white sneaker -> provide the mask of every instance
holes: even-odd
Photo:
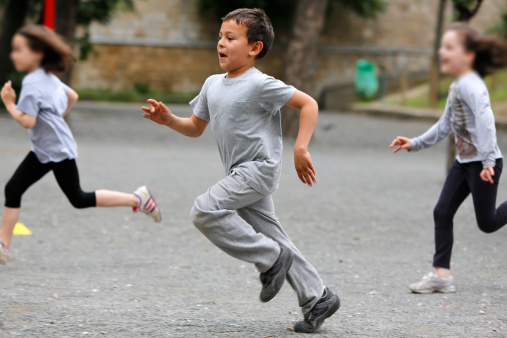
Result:
[[[5,265],[8,261],[9,260],[11,251],[5,248],[3,243],[0,239],[0,264],[1,264]]]
[[[146,186],[142,186],[137,189],[134,193],[138,198],[140,203],[138,207],[133,209],[134,212],[140,211],[152,217],[157,223],[161,221],[161,214],[158,206],[150,192]]]
[[[443,278],[439,276],[433,272],[426,274],[420,282],[414,283],[408,286],[408,287],[412,292],[417,293],[425,294],[437,292],[444,293],[452,293],[456,291],[454,283],[454,278],[452,275],[447,278]]]

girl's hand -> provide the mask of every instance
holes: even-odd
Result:
[[[151,104],[151,107],[144,107],[140,108],[146,113],[142,116],[153,121],[159,124],[168,126],[172,122],[173,116],[169,108],[162,103],[152,99],[146,101]]]
[[[15,104],[16,98],[16,94],[12,87],[12,85],[11,81],[7,81],[9,82],[6,82],[1,90],[0,94],[3,102],[4,102],[5,106]]]
[[[494,184],[494,181],[492,177],[493,176],[495,175],[493,166],[488,168],[486,168],[481,171],[480,176],[483,181],[488,182],[492,184]]]
[[[294,155],[295,167],[298,175],[300,179],[304,184],[308,184],[311,188],[312,183],[317,183],[315,171],[312,162],[309,152],[305,149],[306,150],[300,150],[294,149]]]
[[[389,148],[393,148],[397,146],[399,146],[397,148],[393,150],[393,153],[395,153],[403,149],[410,151],[412,147],[410,139],[405,137],[399,136],[397,136],[389,146]]]

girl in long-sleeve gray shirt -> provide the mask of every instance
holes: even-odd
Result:
[[[409,286],[412,291],[418,293],[455,292],[454,278],[450,270],[450,264],[453,242],[453,218],[459,207],[468,195],[472,195],[478,226],[483,231],[487,233],[495,232],[507,223],[507,201],[496,208],[497,189],[503,166],[502,155],[497,143],[494,115],[491,108],[489,94],[482,77],[507,64],[507,47],[505,42],[482,35],[466,24],[460,23],[452,25],[442,38],[442,45],[439,51],[442,72],[453,76],[457,79],[451,84],[444,114],[427,132],[415,138],[397,137],[390,146],[396,152],[403,149],[415,151],[429,147],[437,143],[454,131],[457,154],[456,159],[449,172],[434,212],[435,230],[435,252],[433,260],[435,271],[428,274],[420,281]]]
[[[484,169],[495,167],[496,160],[503,157],[497,144],[495,122],[493,112],[491,108],[488,90],[484,82],[476,71],[464,75],[451,84],[444,114],[435,125],[422,135],[411,139],[412,151],[423,149],[434,145],[454,131],[455,137],[457,154],[456,159],[459,163],[481,162]]]

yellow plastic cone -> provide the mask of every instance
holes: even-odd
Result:
[[[13,234],[16,235],[32,235],[32,233],[24,224],[17,222],[14,228]]]

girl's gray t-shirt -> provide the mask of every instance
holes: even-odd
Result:
[[[23,80],[20,96],[16,108],[24,113],[36,117],[36,122],[33,128],[29,129],[28,132],[32,142],[32,150],[35,154],[41,163],[56,162],[60,162],[67,159],[73,159],[77,158],[77,146],[70,129],[63,117],[68,105],[68,100],[67,93],[70,88],[60,81],[54,74],[47,73],[44,69],[40,68],[35,71],[27,75]]]
[[[415,151],[432,146],[447,136],[453,131],[455,136],[457,154],[456,159],[461,163],[466,163],[478,161],[482,162],[484,168],[495,167],[496,159],[503,158],[497,143],[495,121],[487,88],[481,77],[474,71],[459,78],[451,84],[444,114],[435,125],[422,135],[411,140],[413,150]]]
[[[194,115],[203,120],[210,122],[217,144],[226,175],[235,172],[242,176],[251,187],[262,194],[269,195],[273,193],[278,186],[281,171],[282,153],[281,107],[285,105],[292,97],[297,90],[293,87],[273,78],[261,72],[255,68],[251,68],[239,77],[230,79],[226,78],[226,74],[214,75],[206,80],[199,95],[190,102]]]

